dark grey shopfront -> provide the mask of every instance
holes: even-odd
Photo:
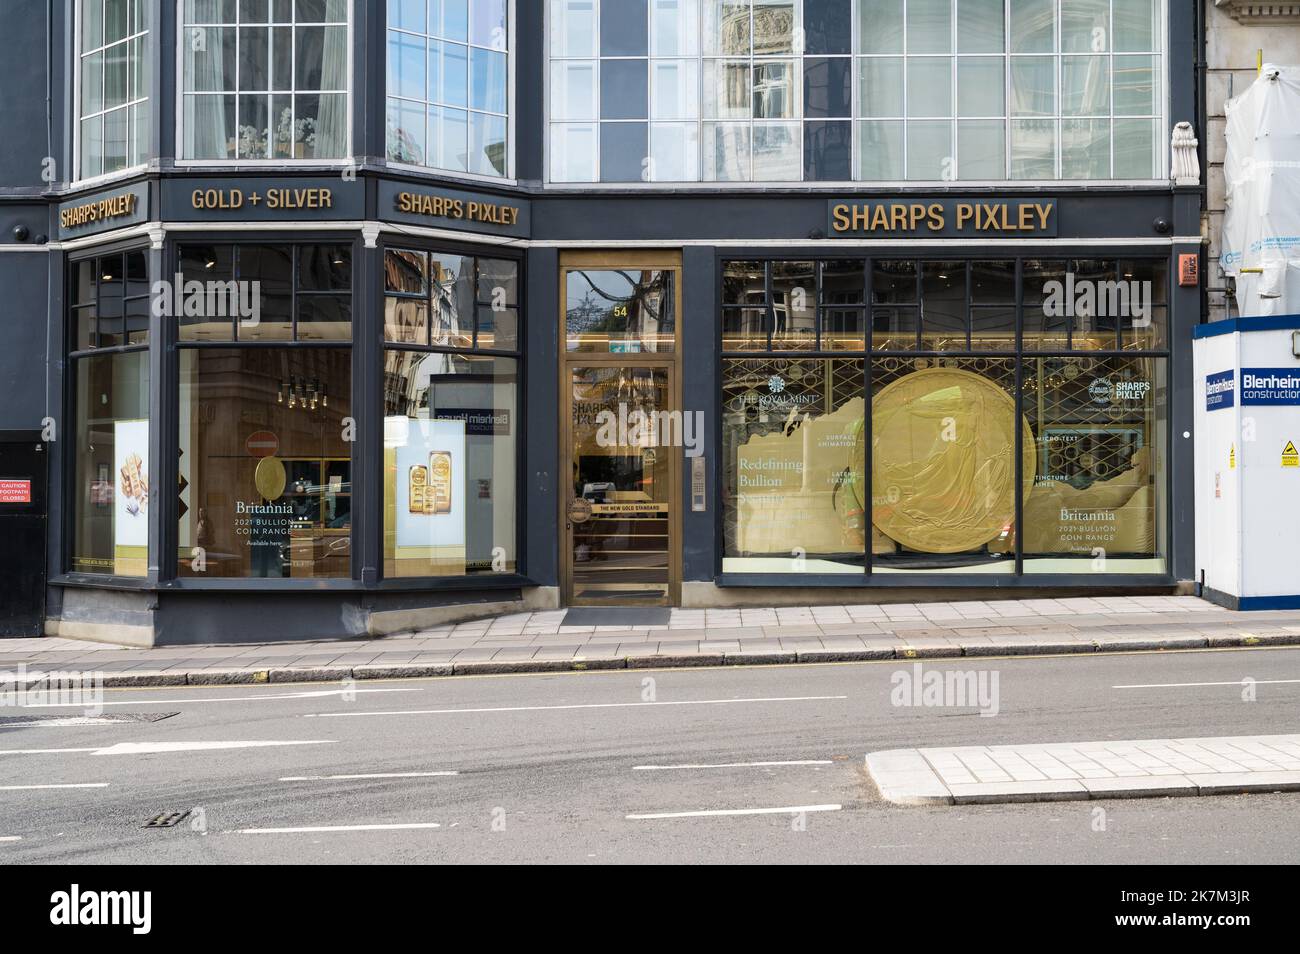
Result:
[[[1153,183],[788,183],[763,186],[547,183],[547,105],[539,78],[547,70],[542,4],[514,4],[510,176],[476,177],[386,161],[384,20],[357,12],[352,22],[351,162],[179,162],[176,44],[160,43],[152,74],[158,115],[148,134],[153,166],[92,184],[38,185],[38,149],[0,149],[5,181],[31,184],[0,205],[6,235],[23,226],[25,251],[0,250],[13,334],[2,368],[14,396],[0,426],[38,435],[45,420],[58,426],[49,451],[45,619],[50,632],[160,644],[386,633],[501,610],[607,601],[706,605],[913,600],[922,594],[1170,591],[1192,577],[1191,327],[1201,321],[1201,288],[1179,283],[1179,256],[1199,256],[1201,190]],[[585,451],[574,439],[575,388],[591,408],[643,403],[702,422],[694,449],[666,439]],[[1169,116],[1195,116],[1194,33],[1183,11],[1169,12]],[[1051,282],[1146,288],[1139,313],[1046,308]],[[934,408],[936,438],[964,449],[958,463],[919,443],[917,409]],[[68,101],[54,97],[51,152],[70,156]],[[634,585],[582,589],[595,564]],[[156,35],[175,34],[177,4],[157,4]],[[871,228],[874,205],[925,209]],[[256,320],[240,311],[250,282],[261,282]],[[610,522],[608,551],[593,541],[591,514]],[[854,227],[836,230],[840,206],[866,210]],[[1020,218],[1019,208],[1051,208],[1045,219]],[[672,334],[643,334],[670,314]],[[932,228],[930,207],[944,209],[949,225]],[[206,297],[186,313],[190,282]],[[572,343],[595,326],[592,351]],[[51,83],[68,81],[56,55]]]

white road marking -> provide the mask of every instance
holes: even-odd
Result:
[[[283,782],[329,780],[352,780],[398,778],[439,777],[460,775],[458,771],[432,771],[428,772],[384,773],[322,775],[281,777],[277,780]]]
[[[103,788],[108,787],[110,783],[64,783],[62,784],[11,785],[0,786],[0,791],[42,790],[47,789]]]
[[[127,755],[192,751],[203,751],[300,745],[330,744],[336,740],[269,740],[265,741],[185,741],[163,742],[126,742],[93,750],[93,755]]]
[[[836,804],[765,808],[709,810],[662,813],[641,813],[629,814],[624,817],[629,820],[668,819],[698,817],[742,816],[755,815],[790,814],[836,811],[842,810],[842,805]]]
[[[55,754],[81,752],[95,752],[99,750],[99,747],[76,747],[72,748],[54,748],[32,749],[4,750],[0,750],[0,755],[15,754]]]
[[[367,688],[318,690],[289,693],[278,693],[224,697],[209,697],[195,696],[184,698],[142,700],[138,699],[107,700],[98,704],[105,706],[168,705],[175,705],[195,703],[216,703],[318,698],[346,693],[415,692],[424,691],[424,687],[377,687]],[[62,703],[36,704],[23,704],[22,708],[41,709],[64,708],[88,708],[84,703]]]
[[[4,843],[20,841],[22,840],[22,836],[0,836],[0,843]]]
[[[1112,689],[1139,689],[1162,688],[1203,687],[1235,686],[1240,687],[1245,683],[1245,676],[1243,679],[1232,681],[1153,684],[1115,685]],[[1300,684],[1300,679],[1279,679],[1273,680],[1251,679],[1251,683],[1256,685],[1275,684]]]
[[[6,723],[0,724],[0,729],[27,727],[72,727],[102,725],[119,725],[123,726],[137,724],[127,720],[100,717],[83,716],[79,717],[51,718],[22,722]]]
[[[383,824],[272,828],[250,828],[233,830],[233,833],[246,834],[312,833],[371,831],[404,830],[417,829],[436,829],[442,826],[438,823],[407,823],[403,824]]]
[[[695,770],[758,767],[805,766],[833,765],[832,760],[791,760],[789,761],[767,761],[702,764],[656,765],[639,765],[631,767],[633,771]]]
[[[430,714],[473,714],[507,712],[528,712],[539,711],[678,706],[699,705],[719,705],[783,702],[845,700],[845,695],[828,696],[782,697],[697,700],[681,700],[650,702],[607,703],[504,707],[428,709],[412,710],[335,712],[307,714],[303,717],[335,717],[396,716]]]

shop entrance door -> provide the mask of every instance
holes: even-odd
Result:
[[[569,605],[672,605],[676,596],[676,477],[679,448],[664,445],[665,431],[672,427],[674,384],[671,364],[571,364],[567,372],[570,389],[568,458],[571,477],[565,518]]]
[[[569,253],[561,258],[565,349],[561,361],[561,589],[567,606],[671,606],[679,601],[681,557],[679,532],[682,426],[676,365],[677,316],[680,311],[680,255],[666,252]]]

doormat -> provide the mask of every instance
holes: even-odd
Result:
[[[575,607],[568,610],[563,620],[563,626],[633,626],[668,625],[670,618],[670,609],[666,607],[635,607],[601,606],[599,607]]]

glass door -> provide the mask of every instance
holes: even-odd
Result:
[[[570,479],[565,517],[569,604],[574,605],[670,605],[674,598],[676,574],[675,517],[677,447],[672,446],[674,386],[671,364],[570,364],[567,371]]]

